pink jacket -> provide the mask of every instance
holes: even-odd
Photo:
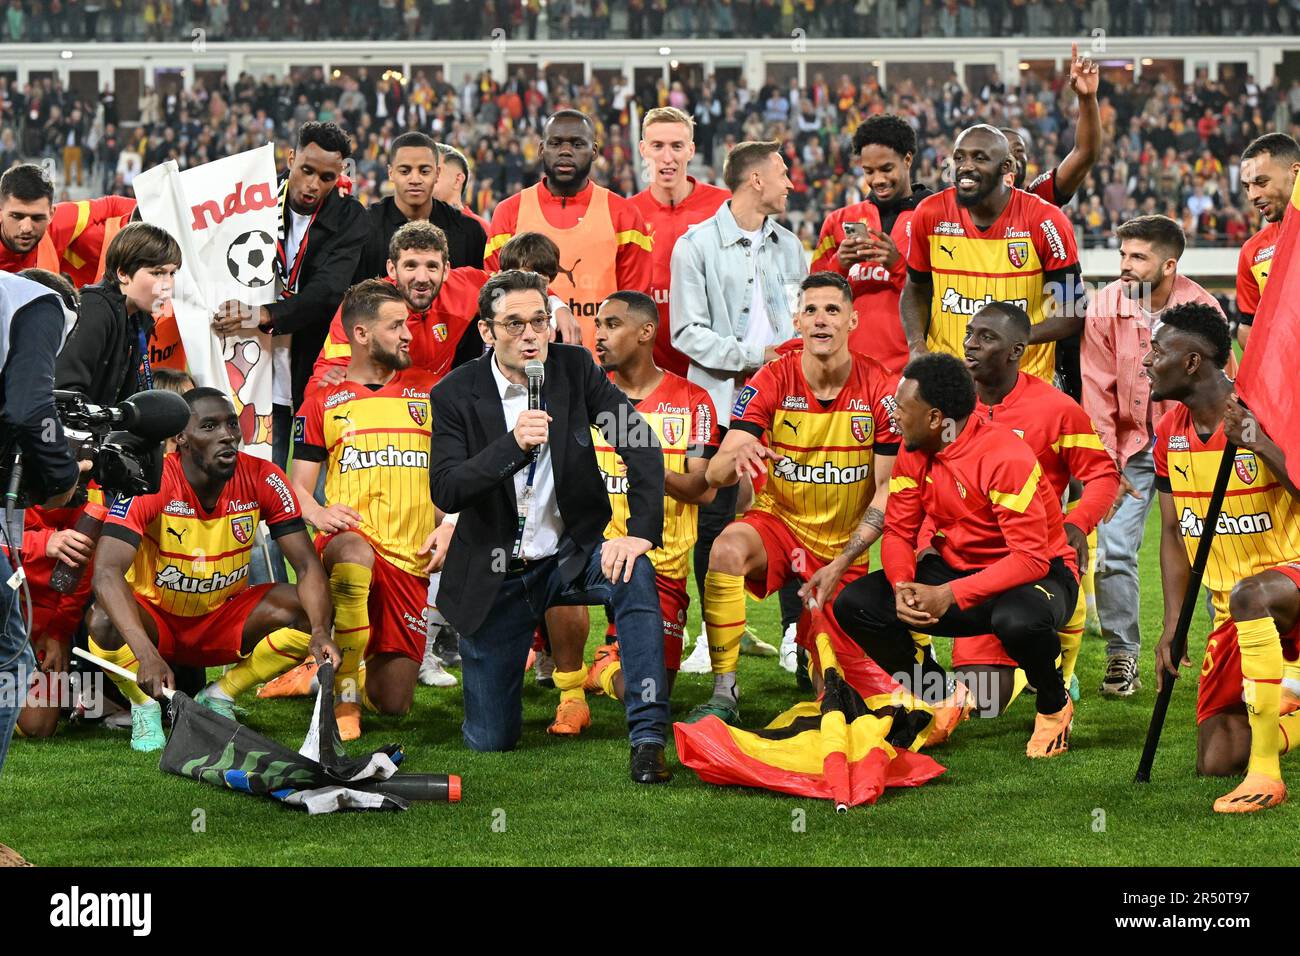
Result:
[[[1143,373],[1142,362],[1151,345],[1151,334],[1136,303],[1123,295],[1120,281],[1116,280],[1094,295],[1088,306],[1081,350],[1081,369],[1083,381],[1083,405],[1104,445],[1122,471],[1131,456],[1148,448],[1151,440],[1148,424],[1148,407],[1150,403],[1150,382]],[[1220,308],[1214,297],[1191,279],[1178,274],[1167,307],[1199,301]],[[1171,405],[1158,401],[1150,413],[1150,421],[1157,421]]]

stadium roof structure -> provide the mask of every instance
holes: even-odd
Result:
[[[1191,82],[1198,68],[1207,68],[1213,77],[1226,65],[1269,86],[1287,55],[1300,61],[1300,37],[1117,37],[1099,29],[1081,37],[1009,37],[999,38],[817,39],[796,28],[788,39],[746,40],[695,39],[526,41],[506,38],[501,30],[485,41],[411,42],[208,42],[203,30],[195,27],[182,43],[7,43],[0,46],[0,73],[10,73],[22,84],[32,75],[58,74],[69,88],[94,80],[98,90],[119,70],[139,70],[179,74],[184,81],[205,73],[223,73],[233,80],[241,73],[287,75],[291,70],[319,66],[330,72],[363,66],[410,76],[417,70],[442,69],[449,80],[486,69],[502,81],[519,66],[580,68],[584,82],[595,73],[635,78],[640,71],[659,69],[666,80],[678,67],[701,66],[706,72],[731,71],[760,86],[768,76],[788,76],[804,83],[818,70],[860,73],[865,65],[874,68],[883,83],[893,73],[931,75],[940,68],[959,72],[998,70],[1004,79],[1026,70],[1062,68],[1074,41],[1104,67],[1141,75],[1144,69],[1181,69],[1183,82]]]

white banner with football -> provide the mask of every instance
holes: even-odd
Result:
[[[270,304],[275,297],[276,236],[278,232],[277,183],[273,147],[268,145],[183,171],[171,160],[140,174],[133,183],[142,219],[168,231],[180,243],[183,264],[176,277],[173,310],[188,369],[196,384],[218,388],[230,395],[239,414],[245,451],[266,459],[271,458],[272,370],[270,337],[254,329],[223,337],[214,334],[210,323],[219,304],[234,299],[252,306]]]

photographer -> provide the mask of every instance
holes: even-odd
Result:
[[[66,317],[59,295],[47,287],[20,276],[0,272],[0,392],[4,401],[2,416],[6,437],[21,456],[24,478],[31,497],[48,508],[62,507],[72,496],[78,480],[78,467],[64,435],[53,400],[55,358],[63,339]],[[33,663],[17,589],[0,588],[0,770],[4,761]],[[8,553],[0,550],[0,576],[8,579],[14,570]],[[14,535],[13,529],[5,527],[5,535]],[[11,542],[20,548],[21,540]]]
[[[81,315],[57,360],[56,387],[81,393],[93,404],[114,406],[139,391],[154,387],[148,360],[148,340],[153,331],[155,313],[171,296],[181,260],[180,245],[164,230],[148,223],[132,223],[123,228],[113,239],[105,255],[105,276],[100,283],[83,288]]]

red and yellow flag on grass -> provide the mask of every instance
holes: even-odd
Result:
[[[1263,430],[1287,455],[1287,468],[1292,481],[1300,486],[1300,381],[1297,377],[1295,364],[1300,356],[1300,182],[1298,178],[1285,214],[1265,287],[1236,380],[1237,393],[1255,415]]]
[[[838,808],[874,803],[886,787],[917,786],[942,774],[945,769],[930,757],[916,752],[924,742],[932,722],[932,712],[901,690],[864,699],[842,676],[828,635],[819,632],[816,643],[825,689],[821,700],[801,703],[781,714],[764,729],[752,732],[733,728],[712,715],[694,724],[674,724],[678,758],[705,782],[747,786],[836,801]]]

